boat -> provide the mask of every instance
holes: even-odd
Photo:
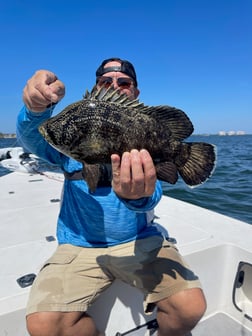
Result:
[[[207,300],[207,310],[203,318],[191,333],[192,336],[252,336],[252,226],[247,223],[217,213],[164,195],[155,211],[154,225],[160,226],[169,235],[169,239],[176,240],[178,248],[192,269],[199,275]],[[0,336],[27,336],[25,321],[25,308],[31,285],[43,262],[51,256],[57,245],[55,234],[63,181],[62,173],[51,171],[21,171],[17,170],[0,177],[0,219]],[[157,327],[155,313],[150,316],[146,316],[143,311],[142,304],[143,296],[137,290],[117,280],[113,284],[94,304],[89,310],[89,314],[93,317],[99,329],[105,331],[107,336],[140,336],[153,335]]]
[[[5,148],[0,148],[0,166],[1,166],[6,169],[12,171],[30,173],[35,172],[38,170],[39,164],[38,158],[34,155],[30,153],[25,152],[23,148],[21,147],[9,147]]]

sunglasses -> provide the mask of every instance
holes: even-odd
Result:
[[[113,81],[116,80],[118,86],[124,88],[130,88],[133,82],[132,78],[122,77],[117,78],[113,77],[102,76],[97,78],[97,83],[99,86],[103,86],[108,87],[112,84],[113,84]]]

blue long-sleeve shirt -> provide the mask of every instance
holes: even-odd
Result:
[[[148,214],[157,204],[161,198],[162,194],[161,182],[157,181],[155,191],[151,197],[147,197],[136,200],[125,200],[120,198],[116,195],[111,187],[98,187],[95,192],[90,193],[87,184],[84,179],[78,180],[70,180],[66,179],[64,183],[61,206],[58,219],[57,228],[57,237],[59,244],[63,244],[67,243],[78,246],[91,247],[100,247],[111,246],[154,235],[161,235],[156,227],[148,224]],[[19,113],[17,121],[17,134],[20,144],[27,150],[52,164],[58,165],[65,172],[71,173],[82,169],[82,163],[72,159],[59,152],[46,142],[39,132],[38,127],[42,122],[50,117],[53,109],[48,109],[42,113],[35,113],[29,110],[24,106]]]

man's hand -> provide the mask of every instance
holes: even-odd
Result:
[[[55,74],[49,71],[45,70],[39,70],[29,79],[23,91],[23,100],[28,109],[34,112],[43,112],[51,104],[56,103],[64,97],[65,93],[65,87],[63,83],[59,80]]]
[[[112,168],[112,176],[113,174],[112,186],[116,194],[120,197],[127,199],[138,199],[142,197],[147,197],[152,195],[155,189],[156,177],[156,170],[152,159],[148,151],[144,149],[139,151],[134,149],[129,152],[123,153],[121,160],[118,154],[114,154],[111,156]]]

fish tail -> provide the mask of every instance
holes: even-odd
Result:
[[[214,170],[216,161],[216,149],[214,145],[201,142],[196,143],[182,143],[182,153],[181,157],[183,157],[183,163],[179,162],[177,165],[180,176],[182,177],[186,184],[193,187],[201,184],[205,182],[212,174]]]

